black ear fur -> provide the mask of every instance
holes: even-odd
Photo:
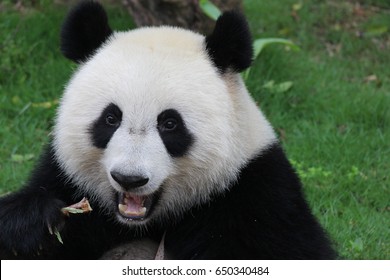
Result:
[[[253,51],[252,40],[248,24],[244,16],[237,12],[231,11],[230,12],[226,12],[219,17],[216,23],[215,28],[212,34],[206,37],[206,50],[217,68],[223,73],[229,68],[236,72],[240,72],[251,66],[253,55]]]
[[[99,3],[92,1],[83,1],[71,9],[62,25],[61,36],[61,51],[65,57],[78,63],[85,61],[89,56],[93,54],[95,50],[101,46],[112,33],[112,31],[108,24],[107,14],[104,9]]]

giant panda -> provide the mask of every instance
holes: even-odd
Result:
[[[331,241],[312,213],[305,199],[300,181],[286,157],[272,127],[249,94],[240,75],[252,63],[252,43],[247,21],[237,12],[226,12],[217,20],[214,31],[207,36],[174,27],[147,27],[125,32],[113,32],[109,26],[107,16],[102,6],[95,1],[83,1],[71,10],[64,22],[61,33],[61,48],[63,55],[79,65],[65,89],[57,113],[50,143],[46,147],[27,184],[18,191],[0,198],[0,255],[2,259],[16,258],[29,259],[100,259],[104,253],[125,248],[133,258],[153,257],[153,252],[164,236],[164,249],[172,259],[332,259],[337,257]],[[65,216],[61,209],[80,200],[87,196],[93,209],[90,213]],[[145,247],[140,251],[137,244]]]

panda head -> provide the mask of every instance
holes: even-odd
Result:
[[[163,222],[170,218],[175,219],[188,208],[208,201],[213,194],[225,191],[236,178],[240,170],[247,162],[275,140],[273,130],[250,97],[238,73],[250,66],[252,55],[251,39],[246,20],[236,13],[225,13],[217,20],[214,32],[206,37],[184,29],[169,27],[158,27],[142,28],[126,32],[113,32],[108,25],[106,13],[97,2],[85,1],[72,9],[63,25],[61,37],[61,50],[66,57],[78,63],[79,67],[66,87],[58,112],[53,135],[53,140],[56,157],[67,177],[78,186],[77,190],[99,205],[120,222],[130,225],[145,225],[152,221]]]

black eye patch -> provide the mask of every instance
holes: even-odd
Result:
[[[169,154],[173,157],[179,157],[184,155],[188,151],[194,140],[193,136],[190,132],[185,125],[184,121],[178,111],[173,109],[169,109],[162,112],[158,115],[157,122],[157,127],[161,138]]]
[[[91,126],[89,130],[91,137],[93,145],[98,148],[105,149],[112,136],[121,124],[122,116],[122,112],[116,104],[111,103],[105,108],[99,117]]]

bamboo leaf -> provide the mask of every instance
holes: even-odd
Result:
[[[54,232],[54,233],[56,236],[58,240],[62,245],[63,243],[63,241],[61,236],[58,230],[56,228]]]
[[[272,93],[282,93],[286,92],[292,88],[293,84],[293,82],[292,81],[288,81],[277,84],[272,80],[267,82],[262,87],[267,89]]]
[[[254,51],[254,59],[256,59],[263,50],[266,47],[271,44],[283,44],[288,46],[292,49],[295,50],[299,50],[299,47],[289,40],[280,38],[261,38],[263,39],[258,39],[254,41],[253,45]]]
[[[286,39],[278,38],[264,38],[260,39],[256,39],[253,43],[254,56],[253,59],[255,60],[265,48],[271,44],[282,44],[287,46],[296,51],[298,51],[299,47],[291,41]],[[243,72],[243,77],[245,80],[248,79],[250,72],[251,68],[250,68]]]
[[[57,104],[58,104],[58,100],[52,100],[54,101],[49,101],[36,103],[32,103],[32,107],[37,108],[41,108],[48,109],[52,107]]]
[[[371,26],[365,30],[364,35],[368,37],[377,37],[382,35],[389,31],[387,26]]]
[[[209,17],[214,20],[217,20],[218,18],[221,14],[221,12],[218,7],[208,0],[200,0],[199,3],[199,5],[202,11]]]
[[[84,213],[84,210],[70,207],[65,207],[61,209],[63,210],[61,211],[63,211],[74,214],[80,214]]]
[[[27,154],[23,155],[19,154],[12,154],[11,157],[11,161],[15,162],[20,163],[31,160],[34,158],[34,154]]]

